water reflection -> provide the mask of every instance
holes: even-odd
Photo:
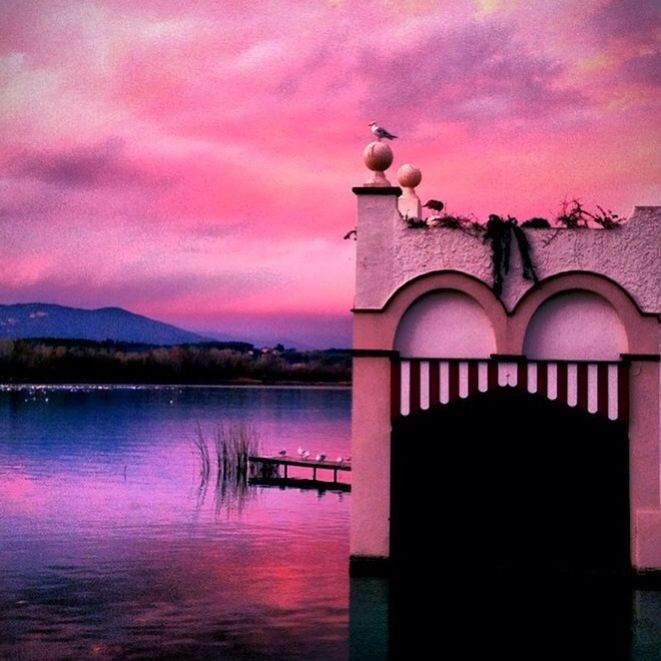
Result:
[[[206,498],[200,498],[199,460],[191,443],[198,422],[211,434],[220,421],[253,423],[265,441],[276,447],[305,443],[330,452],[348,452],[349,392],[336,390],[228,389],[50,390],[48,396],[21,397],[19,392],[0,393],[0,659],[90,658],[309,659],[340,661],[348,657],[348,500],[346,496],[249,486],[251,497],[230,512],[221,497],[221,517],[218,511],[213,471]]]
[[[389,619],[390,607],[389,580],[382,578],[367,576],[357,576],[350,579],[350,656],[352,660],[377,661],[389,658]]]
[[[433,566],[392,583],[382,578],[347,578],[349,495],[250,486],[253,497],[226,516],[218,516],[213,478],[205,499],[199,500],[199,461],[190,445],[198,420],[211,434],[219,420],[250,421],[275,448],[304,445],[333,454],[348,454],[349,392],[332,390],[218,389],[150,390],[141,391],[53,392],[26,402],[16,393],[0,393],[0,658],[167,658],[344,660],[351,649],[352,659],[425,658],[417,651],[427,644],[428,656],[456,658],[661,659],[661,593],[613,585],[456,578],[457,572]]]
[[[479,579],[450,580],[434,577],[433,573],[402,582],[393,579],[357,576],[351,578],[350,629],[351,660],[407,659],[415,657],[415,650],[434,650],[433,656],[456,658],[560,659],[632,659],[639,661],[661,658],[661,591],[654,589],[635,589],[628,583],[609,580],[493,577]]]

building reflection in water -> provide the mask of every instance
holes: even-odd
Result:
[[[393,579],[357,576],[351,578],[350,597],[350,643],[352,660],[410,659],[423,649],[435,656],[453,658],[562,659],[625,659],[644,660],[661,658],[661,589],[634,589],[624,581],[601,579],[501,577],[486,577],[448,580],[421,574]]]

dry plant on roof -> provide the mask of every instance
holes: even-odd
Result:
[[[446,205],[439,201],[433,200],[436,206],[432,206],[429,202],[424,206],[439,210],[438,214],[426,218],[412,217],[400,214],[407,227],[415,229],[442,228],[461,231],[476,238],[481,238],[490,245],[493,279],[493,289],[497,296],[501,295],[505,276],[509,272],[512,238],[516,241],[521,257],[524,278],[535,283],[539,281],[532,259],[532,251],[525,230],[552,229],[552,225],[547,218],[533,217],[519,224],[517,219],[512,216],[500,216],[492,213],[485,225],[466,216],[454,215],[442,212]],[[598,205],[595,212],[588,211],[577,198],[570,201],[565,199],[555,220],[555,230],[588,228],[591,221],[605,230],[612,230],[620,227],[623,220],[619,215]],[[557,235],[557,231],[543,242],[544,247],[548,246]],[[357,238],[355,229],[347,233],[344,238]]]

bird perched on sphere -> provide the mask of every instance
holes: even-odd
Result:
[[[380,140],[383,138],[390,139],[390,140],[398,138],[385,129],[379,126],[373,120],[369,125],[373,134]]]
[[[434,211],[441,212],[444,208],[444,204],[442,201],[431,199],[426,202],[423,206],[424,208],[428,208]]]

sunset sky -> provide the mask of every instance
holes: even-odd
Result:
[[[302,346],[349,345],[355,243],[341,238],[354,225],[355,199],[350,189],[367,179],[360,153],[370,137],[367,123],[374,119],[401,137],[394,143],[395,165],[410,161],[422,168],[421,198],[441,198],[457,213],[553,216],[566,196],[628,215],[634,204],[661,204],[661,50],[661,4],[656,0],[398,0],[362,1],[83,0],[0,0],[0,303],[39,301],[83,307],[118,306],[193,330],[261,342],[283,339]]]

